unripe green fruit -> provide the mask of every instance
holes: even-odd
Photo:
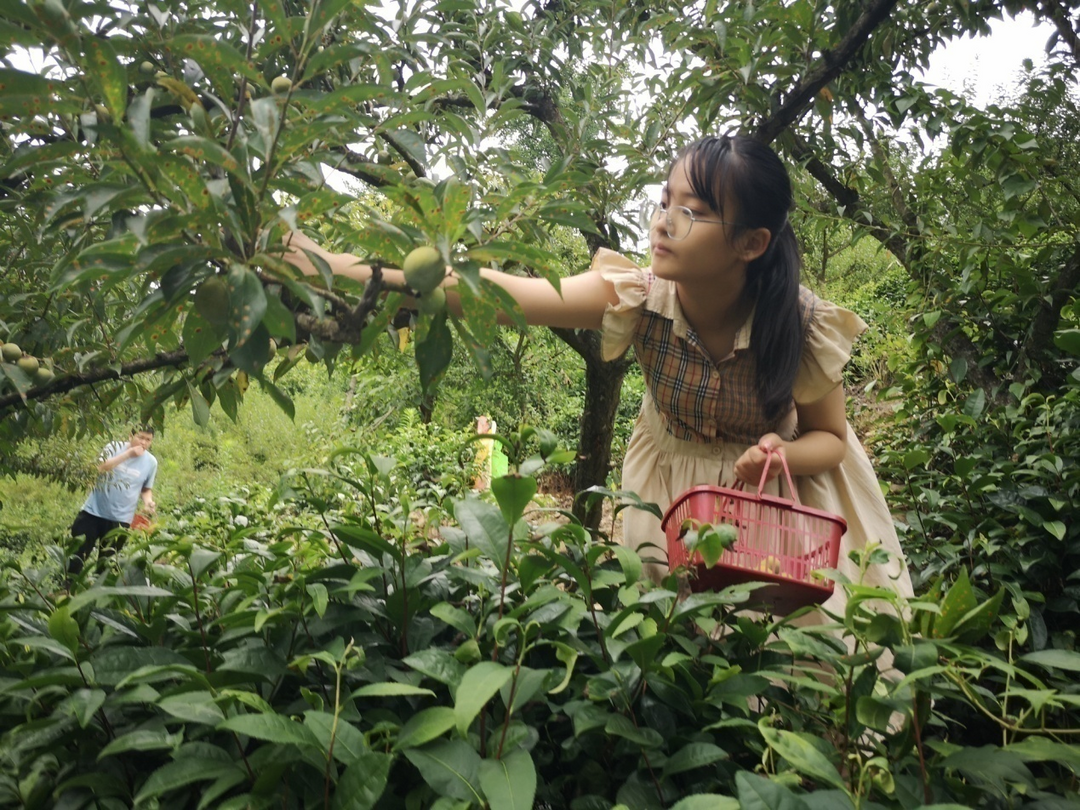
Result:
[[[0,351],[2,354],[3,360],[7,362],[16,362],[22,357],[23,353],[20,347],[16,344],[12,342],[10,343],[4,343]]]
[[[441,254],[434,247],[424,246],[415,249],[408,254],[403,265],[403,271],[406,283],[414,290],[423,295],[429,293],[440,285],[446,274],[446,269]]]
[[[34,379],[35,384],[40,386],[48,384],[54,379],[55,375],[53,371],[50,368],[42,366],[35,372]]]
[[[446,307],[447,300],[445,291],[441,287],[437,287],[417,299],[418,309],[421,314],[428,315],[435,315],[444,310]]]
[[[292,87],[291,79],[287,76],[281,75],[272,80],[271,85],[272,91],[276,94],[283,95],[288,93]]]
[[[377,154],[376,161],[382,165],[391,165],[393,162],[393,157],[388,150],[380,150]]]
[[[278,350],[278,344],[272,337],[269,342],[269,351],[271,356],[275,356]]]
[[[39,368],[39,362],[37,358],[29,355],[25,355],[17,361],[17,366],[24,372],[30,375],[35,375]]]
[[[224,326],[228,322],[230,307],[228,286],[224,278],[216,275],[204,280],[195,293],[194,303],[195,309],[206,321],[215,326]]]
[[[139,69],[141,73],[148,76],[152,76],[156,71],[156,66],[150,60],[145,60],[140,63]]]

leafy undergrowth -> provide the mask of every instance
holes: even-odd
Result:
[[[6,571],[0,590],[0,801],[26,807],[569,808],[761,808],[1076,807],[1080,752],[1068,743],[1079,728],[1075,683],[1080,654],[1053,649],[1019,656],[977,645],[997,628],[1002,593],[979,594],[964,575],[909,604],[887,591],[850,584],[848,609],[825,626],[803,627],[747,611],[748,585],[680,598],[673,578],[658,587],[645,579],[640,557],[625,547],[593,541],[582,529],[533,506],[538,456],[492,484],[495,503],[471,497],[450,502],[431,489],[418,492],[392,460],[345,452],[325,470],[304,470],[284,501],[240,521],[227,509],[128,540],[122,556],[91,566],[67,588],[55,584],[65,553],[57,548],[52,569]],[[986,722],[980,730],[962,727],[952,719],[961,710]],[[882,561],[872,548],[861,559],[865,567]]]

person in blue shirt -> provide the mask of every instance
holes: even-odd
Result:
[[[149,452],[154,436],[154,429],[149,426],[139,426],[134,429],[128,442],[114,441],[107,445],[100,456],[98,480],[72,525],[71,532],[73,538],[84,538],[83,543],[69,562],[68,574],[78,573],[99,540],[118,527],[130,527],[140,500],[145,511],[152,515],[156,509],[152,491],[157,469],[157,459]],[[116,554],[123,546],[122,538],[100,548],[99,559]]]

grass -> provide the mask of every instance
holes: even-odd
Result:
[[[218,409],[214,409],[206,427],[196,426],[188,409],[169,413],[165,424],[159,426],[152,450],[160,463],[154,488],[159,516],[185,510],[199,499],[219,498],[274,487],[283,473],[292,468],[316,463],[326,452],[336,434],[343,401],[343,374],[328,381],[324,369],[300,366],[289,373],[297,414],[293,421],[257,386],[248,391],[235,423]],[[69,540],[70,525],[87,497],[86,489],[71,488],[50,480],[22,474],[0,480],[0,556],[28,563],[38,559],[45,547]],[[81,458],[70,463],[90,465],[112,436],[87,439],[80,451]],[[113,435],[121,439],[127,432],[122,425]]]

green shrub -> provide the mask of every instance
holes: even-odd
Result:
[[[453,516],[413,487],[410,473],[386,459],[343,450],[325,467],[291,477],[293,507],[282,490],[242,526],[234,519],[243,502],[220,502],[187,527],[129,541],[126,558],[96,574],[89,565],[67,593],[43,590],[44,571],[10,569],[0,588],[0,719],[0,796],[21,806],[252,807],[612,808],[811,808],[1060,805],[1077,802],[1075,749],[1055,738],[1078,727],[1072,680],[1080,654],[1059,650],[1021,655],[972,646],[995,630],[1003,591],[981,595],[965,576],[906,606],[888,591],[849,584],[849,609],[830,626],[809,627],[745,612],[751,584],[679,598],[674,577],[658,587],[642,579],[642,560],[627,548],[594,542],[575,524],[550,524],[528,510],[536,481],[516,473],[494,482],[495,504],[471,496],[452,502]],[[946,706],[980,713],[994,733],[967,747],[956,742]],[[527,473],[541,464],[521,451],[524,437],[511,437],[511,458]],[[323,505],[317,521],[297,521],[299,504]],[[885,678],[880,665],[887,650],[898,669]],[[867,567],[881,560],[870,548],[859,558]]]

